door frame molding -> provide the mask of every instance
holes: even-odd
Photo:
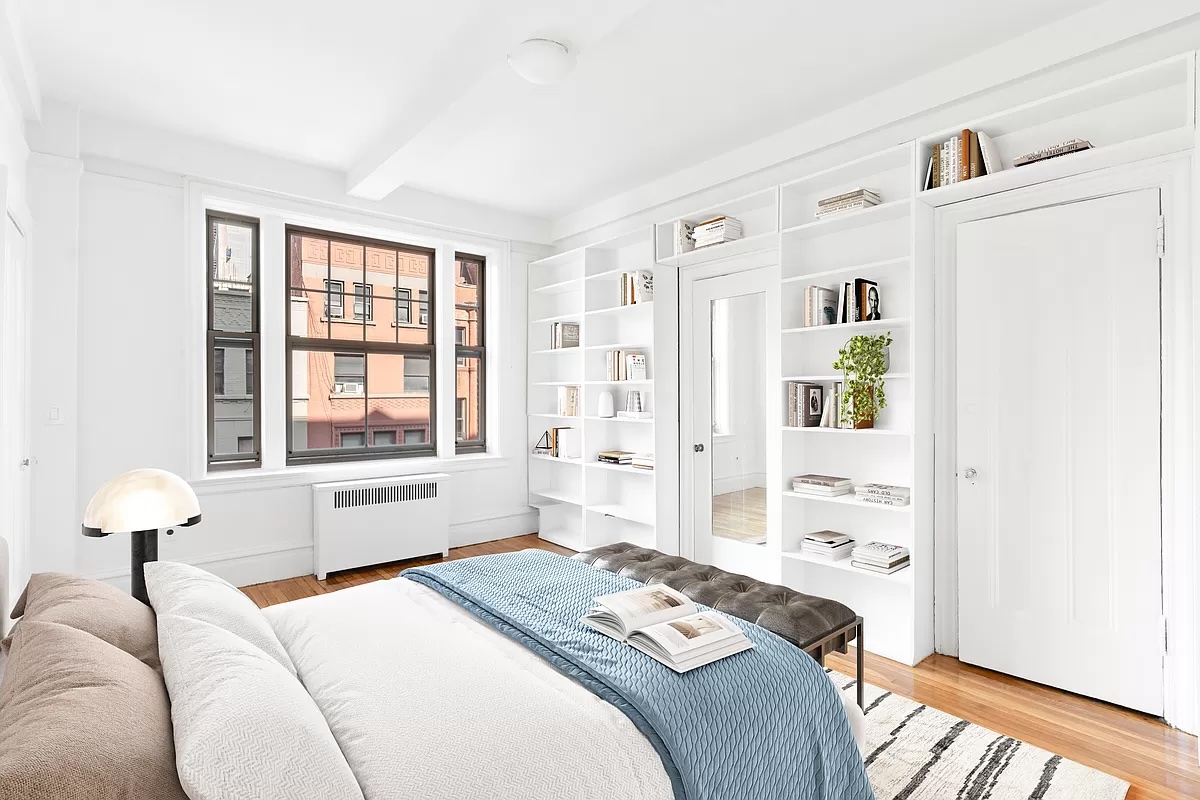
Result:
[[[1198,554],[1193,499],[1200,474],[1193,421],[1198,397],[1194,389],[1197,326],[1192,323],[1200,304],[1193,277],[1194,259],[1190,245],[1192,164],[1190,153],[1142,161],[943,207],[935,211],[932,234],[935,292],[935,350],[934,395],[935,416],[934,599],[935,646],[938,653],[958,655],[956,421],[955,275],[957,226],[972,221],[1143,189],[1159,189],[1167,243],[1161,263],[1162,421],[1162,515],[1163,605],[1170,646],[1164,657],[1164,715],[1169,723],[1194,734],[1197,729],[1197,618],[1196,567]]]
[[[774,285],[778,285],[779,258],[777,249],[768,249],[679,270],[678,310],[679,342],[679,495],[680,555],[686,558],[694,557],[695,495],[694,488],[695,474],[692,455],[694,419],[694,398],[691,391],[694,378],[694,348],[690,333],[694,321],[692,313],[696,281],[739,274],[766,267],[776,269]],[[768,437],[767,451],[768,486],[773,485],[771,472],[778,459],[778,454],[773,455],[770,448],[779,446]],[[771,535],[770,525],[778,516],[778,509],[772,516],[770,506],[776,493],[768,492],[768,543],[780,537]],[[778,378],[778,350],[774,358],[768,353],[769,374]],[[776,325],[772,327],[769,301],[766,331],[778,330],[778,302],[774,302]],[[773,395],[767,394],[768,414],[773,410]]]

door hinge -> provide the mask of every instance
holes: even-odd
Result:
[[[1165,220],[1164,216],[1160,214],[1158,217],[1157,228],[1157,252],[1159,257],[1162,258],[1165,254]]]

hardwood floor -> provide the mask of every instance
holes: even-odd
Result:
[[[762,488],[751,488],[713,496],[712,525],[713,535],[756,545],[765,544],[767,532],[766,490]]]
[[[1126,800],[1173,800],[1200,797],[1200,775],[1196,739],[1145,715],[964,664],[953,658],[935,655],[912,668],[869,654],[866,658],[866,678],[869,683],[1119,777],[1133,785]],[[332,575],[326,582],[309,576],[245,587],[243,591],[261,607],[393,577],[403,568],[442,560],[432,557]],[[529,535],[451,550],[450,559],[535,547],[568,555],[572,552]],[[854,651],[845,656],[831,656],[827,666],[853,675]]]

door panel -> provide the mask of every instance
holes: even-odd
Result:
[[[28,383],[26,309],[28,305],[26,294],[27,257],[24,236],[7,214],[4,219],[4,259],[0,266],[0,285],[3,289],[3,297],[0,301],[0,372],[4,377],[0,394],[0,521],[7,541],[9,601],[13,600],[28,580],[30,568],[29,515],[29,489],[28,470],[22,463],[29,452]]]
[[[1143,190],[968,223],[958,227],[957,321],[959,608],[960,658],[965,661],[1154,714],[1163,712],[1160,451],[1160,308],[1157,246],[1158,190]]]

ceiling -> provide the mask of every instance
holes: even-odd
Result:
[[[345,172],[350,193],[379,199],[401,185],[541,217],[557,217],[853,102],[1088,7],[1097,0],[959,0],[953,3],[841,2],[670,0],[439,0],[433,3],[408,0],[207,0],[28,0],[22,6],[32,55],[44,93],[96,114],[194,135]],[[538,35],[566,41],[580,57],[568,81],[553,87],[528,85],[508,69],[503,57],[518,41]]]

